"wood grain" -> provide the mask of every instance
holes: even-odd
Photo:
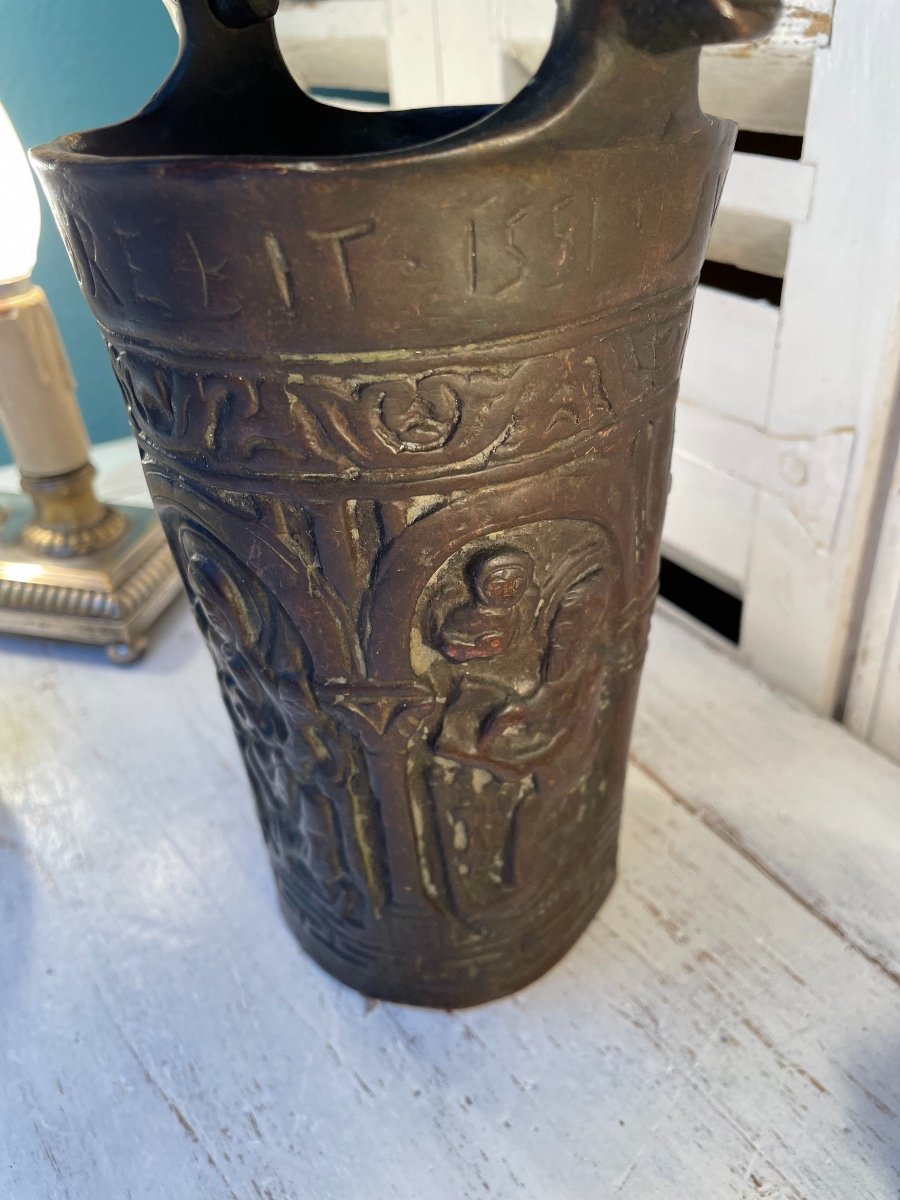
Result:
[[[846,714],[848,727],[894,760],[900,762],[900,455],[898,455],[893,477],[887,495],[858,649],[855,659]]]
[[[868,749],[845,729],[818,718],[800,703],[792,702],[734,662],[670,622],[657,621],[644,681],[633,749],[634,758],[745,855],[778,880],[891,977],[900,977],[896,915],[900,908],[900,877],[896,871],[898,842],[895,812],[900,796],[900,768]]]

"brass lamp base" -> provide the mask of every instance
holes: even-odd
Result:
[[[149,628],[181,591],[180,579],[160,525],[152,509],[100,506],[94,549],[86,550],[92,539],[83,537],[74,547],[66,536],[34,519],[41,506],[31,486],[24,482],[33,499],[18,494],[0,495],[0,632],[56,639],[106,647],[107,656],[118,665],[137,661],[147,649]]]

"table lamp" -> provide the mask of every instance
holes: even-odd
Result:
[[[0,496],[0,632],[40,636],[105,646],[113,662],[133,662],[146,649],[148,629],[181,588],[160,524],[151,509],[111,507],[97,500],[90,448],[65,350],[44,291],[29,279],[36,261],[40,230],[40,206],[33,176],[11,121],[0,104],[0,423],[20,473],[24,495]]]

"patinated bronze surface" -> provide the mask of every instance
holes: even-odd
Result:
[[[628,740],[657,578],[678,379],[695,287],[732,148],[734,127],[700,114],[696,89],[699,44],[763,31],[776,12],[770,0],[566,0],[550,54],[534,83],[506,108],[371,115],[330,110],[300,92],[280,61],[266,0],[171,0],[182,34],[182,60],[157,101],[127,125],[60,140],[35,155],[81,284],[106,337],[143,457],[147,478],[220,678],[254,790],[285,913],[305,948],[335,975],[372,996],[448,1007],[482,1002],[524,985],[554,964],[588,924],[612,885]]]

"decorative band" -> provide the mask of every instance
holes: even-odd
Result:
[[[690,318],[690,295],[682,292],[675,302],[652,304],[625,324],[606,318],[561,332],[557,330],[528,342],[529,354],[510,357],[511,344],[443,354],[441,361],[403,358],[394,353],[364,371],[319,360],[191,364],[111,341],[111,358],[137,435],[153,456],[172,461],[190,473],[254,481],[285,478],[317,488],[330,485],[429,486],[486,471],[493,472],[546,460],[546,466],[573,459],[626,419],[658,405],[677,384]]]

